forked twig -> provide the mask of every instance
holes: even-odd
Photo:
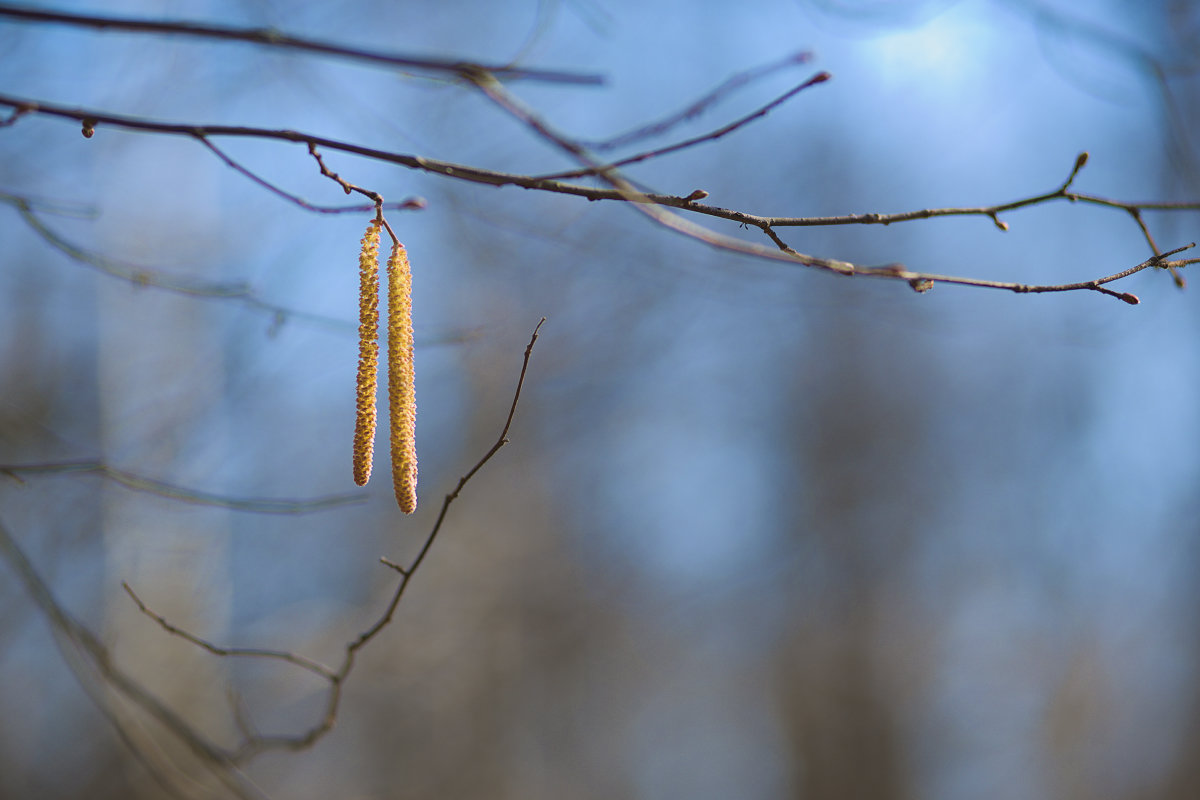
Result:
[[[191,633],[169,622],[166,618],[150,609],[135,592],[127,582],[122,581],[122,587],[142,613],[154,620],[166,632],[184,639],[218,656],[229,656],[252,657],[279,660],[292,664],[331,681],[335,679],[335,673],[328,668],[310,659],[290,652],[258,648],[230,648],[218,646]]]
[[[383,611],[376,621],[346,645],[343,661],[337,669],[332,669],[302,656],[290,652],[256,648],[230,648],[216,645],[171,623],[148,607],[128,584],[122,584],[139,609],[168,633],[180,637],[217,656],[261,658],[291,664],[324,678],[330,684],[324,713],[318,723],[302,733],[294,736],[266,736],[254,733],[247,722],[242,723],[243,742],[226,755],[232,763],[242,763],[267,750],[302,750],[311,746],[333,728],[339,711],[343,687],[354,666],[358,652],[378,635],[391,621],[414,575],[426,558],[443,525],[450,507],[467,484],[479,471],[509,441],[508,435],[520,398],[533,349],[545,321],[543,317],[537,324],[525,349],[521,368],[513,398],[502,430],[497,440],[446,496],[435,522],[414,559],[406,567],[383,557],[381,563],[399,573],[400,580]]]
[[[545,179],[567,179],[599,174],[604,171],[626,166],[687,149],[706,142],[717,140],[764,116],[802,91],[818,84],[828,81],[832,77],[826,72],[820,72],[752,112],[705,134],[692,137],[670,145],[622,158],[598,168],[590,168],[539,176]]]
[[[1118,298],[1129,304],[1140,303],[1136,295],[1112,291],[1103,285],[1152,267],[1172,269],[1186,266],[1198,260],[1167,261],[1165,257],[1193,247],[1194,243],[1163,253],[1157,253],[1140,264],[1104,277],[1075,283],[1039,285],[942,275],[909,270],[903,265],[864,266],[800,253],[785,243],[772,228],[781,221],[745,215],[741,221],[760,227],[779,249],[773,251],[720,234],[693,223],[665,209],[651,197],[638,190],[613,168],[600,164],[578,143],[557,132],[513,95],[493,75],[473,74],[475,84],[488,98],[535,133],[565,152],[603,178],[637,210],[661,225],[720,249],[780,260],[788,260],[845,276],[858,276],[906,280],[915,291],[925,292],[938,282],[982,288],[1000,289],[1020,293],[1039,293],[1090,290]],[[1023,201],[982,209],[944,209],[939,212],[919,212],[907,218],[951,215],[969,213],[990,216],[998,227],[1007,230],[1007,224],[998,219],[998,212],[1060,197],[1071,199],[1067,189],[1087,160],[1087,153],[1081,153],[1067,179],[1056,191]],[[855,220],[859,222],[887,223],[875,214],[876,218]],[[901,221],[898,217],[887,221]]]
[[[380,206],[374,202],[366,204],[343,206],[321,206],[312,204],[300,197],[284,190],[266,180],[230,157],[206,137],[200,136],[199,141],[230,167],[260,186],[306,210],[324,214],[357,213],[369,212]],[[426,207],[425,199],[418,197],[411,197],[399,202],[381,204],[382,210],[419,210]],[[324,170],[319,154],[313,153]]]
[[[759,79],[789,67],[804,64],[811,60],[811,54],[801,50],[775,62],[739,72],[728,78],[715,88],[683,109],[655,122],[643,125],[629,132],[600,141],[585,142],[585,146],[597,152],[605,152],[629,145],[641,140],[664,134],[675,126],[698,116],[725,97]]]

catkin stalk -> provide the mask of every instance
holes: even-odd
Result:
[[[417,459],[415,441],[415,422],[416,410],[414,372],[414,345],[411,308],[412,283],[410,266],[406,250],[398,241],[393,247],[387,266],[388,292],[388,371],[391,451],[394,490],[399,507],[406,514],[414,513],[417,505]]]
[[[374,219],[368,226],[362,240],[359,257],[360,279],[360,295],[359,356],[357,376],[356,421],[353,449],[353,475],[355,483],[361,486],[367,483],[371,475],[376,424],[376,407],[378,356],[379,288],[378,251],[381,225]]]

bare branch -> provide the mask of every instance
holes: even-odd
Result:
[[[263,736],[249,732],[248,726],[243,727],[244,741],[227,757],[234,763],[244,763],[264,751],[281,749],[295,751],[310,747],[334,727],[340,706],[342,687],[353,668],[358,652],[378,635],[392,620],[410,582],[429,552],[443,525],[450,507],[470,480],[509,441],[507,437],[517,409],[533,349],[545,321],[543,317],[537,324],[525,349],[518,381],[503,429],[496,441],[478,462],[460,479],[455,487],[444,499],[439,515],[413,561],[406,568],[384,557],[381,562],[399,574],[400,581],[383,611],[373,624],[347,644],[342,664],[335,670],[292,652],[255,648],[232,648],[216,645],[171,623],[148,607],[127,583],[122,584],[140,611],[170,634],[184,639],[216,656],[261,658],[289,663],[324,678],[329,684],[329,694],[323,716],[317,724],[303,733],[295,736]]]
[[[228,648],[215,645],[199,637],[168,622],[164,617],[149,609],[128,583],[123,581],[121,585],[137,606],[141,612],[152,619],[167,632],[184,639],[218,656],[254,657],[279,660],[290,663],[331,681],[335,679],[335,673],[328,668],[310,659],[289,652],[256,648]]]
[[[177,278],[158,270],[111,258],[79,246],[59,234],[48,226],[38,217],[33,203],[27,198],[0,192],[0,201],[14,208],[30,228],[46,242],[75,261],[95,269],[104,274],[141,287],[150,287],[186,296],[237,301],[255,310],[273,316],[273,328],[290,319],[297,319],[338,330],[353,331],[355,326],[350,322],[290,308],[261,299],[252,287],[243,283],[225,283]]]
[[[770,229],[782,227],[893,223],[944,216],[985,216],[1003,230],[1008,226],[998,218],[1000,213],[1060,199],[1118,208],[1123,210],[1200,211],[1200,203],[1147,203],[1131,204],[1068,191],[1076,173],[1086,160],[1082,153],[1067,181],[1053,191],[994,206],[932,209],[894,214],[862,214],[837,217],[769,217],[697,203],[698,191],[683,197],[642,192],[614,170],[593,159],[580,144],[556,132],[486,72],[469,72],[475,85],[502,108],[610,184],[611,189],[589,187],[554,180],[500,172],[370,148],[295,131],[219,125],[181,125],[41,103],[0,95],[0,106],[19,107],[37,113],[77,120],[87,126],[105,125],[202,139],[211,136],[236,136],[282,140],[351,153],[455,179],[495,186],[509,185],[600,200],[623,200],[659,224],[719,249],[844,275],[897,278],[901,272],[924,285],[939,282],[982,288],[1000,288],[1023,293],[1069,291],[1082,288],[1095,289],[1093,284],[1109,279],[1057,285],[1029,285],[914,272],[894,264],[872,267],[801,253],[788,246]],[[776,244],[774,249],[719,234],[665,210],[675,208],[760,228]]]
[[[23,475],[73,474],[88,473],[97,474],[134,491],[150,493],[162,497],[190,504],[211,506],[250,513],[285,515],[306,514],[361,503],[367,499],[365,493],[338,494],[309,499],[236,498],[190,489],[117,468],[100,461],[67,461],[35,464],[18,464],[0,465],[0,474],[5,474],[17,480]]]
[[[72,259],[111,277],[142,287],[161,290],[197,298],[235,301],[271,316],[271,333],[275,332],[286,322],[293,319],[318,325],[331,330],[351,334],[356,331],[356,323],[287,307],[261,299],[253,288],[246,284],[187,281],[171,276],[154,269],[111,258],[88,250],[63,237],[46,225],[37,215],[37,211],[78,214],[78,209],[53,208],[48,202],[0,192],[0,202],[12,206],[36,234],[53,247]],[[461,344],[477,338],[481,333],[479,327],[418,336],[417,345],[423,347]],[[385,203],[383,207],[398,210],[419,207],[424,202],[419,196],[396,204]],[[363,206],[347,210],[373,210],[375,206]],[[324,210],[313,206],[313,210]]]
[[[1139,304],[1139,299],[1133,294],[1115,292],[1102,286],[1150,267],[1173,269],[1192,261],[1166,262],[1164,257],[1192,247],[1194,243],[1163,254],[1156,254],[1140,264],[1112,275],[1093,280],[1068,284],[1034,285],[914,272],[899,264],[870,267],[816,257],[794,251],[772,229],[772,225],[763,219],[753,220],[747,216],[745,221],[761,228],[779,248],[779,254],[805,265],[844,275],[904,279],[918,292],[925,292],[938,282],[983,288],[1002,289],[1020,293],[1037,293],[1091,290],[1115,297],[1129,304]],[[698,226],[654,204],[653,199],[641,193],[613,169],[598,164],[581,145],[556,132],[490,75],[475,75],[474,80],[477,87],[500,107],[542,137],[598,173],[639,211],[664,226],[718,248],[760,256],[759,248]],[[1007,231],[1007,225],[997,218],[1000,211],[1061,197],[1069,198],[1067,190],[1087,160],[1087,153],[1079,155],[1068,178],[1056,191],[1026,201],[970,211],[991,217],[997,226]],[[953,209],[941,214],[925,212],[927,216],[948,215],[965,209]]]
[[[23,22],[48,23],[143,34],[186,36],[214,40],[238,41],[273,48],[288,49],[342,58],[380,66],[401,68],[418,72],[457,78],[470,70],[482,68],[511,80],[524,80],[594,86],[604,83],[602,76],[559,71],[520,68],[503,65],[486,67],[462,60],[415,57],[347,47],[286,34],[273,28],[242,28],[191,22],[138,19],[58,12],[0,3],[0,17]]]
[[[673,127],[696,117],[725,97],[757,80],[786,68],[807,63],[811,60],[811,54],[806,51],[800,51],[775,62],[746,70],[733,75],[705,95],[682,110],[656,122],[641,126],[629,132],[601,141],[584,142],[584,146],[598,152],[605,152],[629,145],[641,140],[664,134]]]
[[[535,327],[525,351],[520,374],[505,424],[497,440],[485,454],[459,481],[453,491],[446,495],[436,521],[417,555],[406,569],[389,561],[382,562],[401,574],[401,579],[382,615],[367,629],[347,645],[345,659],[331,685],[325,716],[319,724],[298,737],[277,737],[246,741],[234,756],[235,761],[241,762],[266,749],[302,750],[310,746],[331,730],[335,723],[341,697],[341,688],[353,668],[358,651],[371,641],[390,623],[401,600],[416,571],[422,564],[442,528],[450,507],[470,480],[509,441],[507,435],[516,412],[532,352],[542,326],[546,320],[542,318]]]
[[[27,593],[50,623],[61,652],[77,679],[116,730],[119,736],[164,787],[178,793],[177,777],[170,775],[170,770],[156,764],[137,742],[143,735],[135,731],[133,723],[122,718],[106,691],[111,689],[159,723],[189,749],[234,796],[241,798],[255,798],[263,796],[233,765],[229,753],[212,743],[191,724],[172,710],[114,663],[107,649],[89,629],[73,617],[59,602],[6,527],[0,522],[0,554],[21,580]]]
[[[541,176],[550,179],[568,179],[597,174],[601,171],[614,169],[680,151],[707,142],[717,140],[762,117],[800,92],[812,86],[828,81],[832,77],[826,72],[820,72],[758,109],[709,133],[690,138],[674,144],[617,160],[600,168],[591,168]]]
[[[380,206],[375,203],[345,206],[317,206],[276,186],[234,160],[221,150],[206,137],[201,137],[199,141],[230,167],[259,185],[306,210],[327,214],[352,213],[363,213],[373,211],[378,207],[384,210],[423,210],[426,206],[426,201],[420,197],[411,197],[399,202],[384,203]],[[311,152],[321,161],[314,148]]]

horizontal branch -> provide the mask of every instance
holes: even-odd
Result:
[[[0,3],[0,17],[19,22],[66,25],[139,34],[172,35],[248,43],[267,47],[294,50],[384,66],[454,77],[461,77],[475,70],[483,69],[510,80],[523,80],[582,85],[601,85],[604,81],[603,76],[560,71],[521,68],[504,65],[485,66],[464,60],[412,56],[353,48],[287,34],[273,28],[244,28],[195,22],[139,19],[61,12]]]
[[[91,130],[102,124],[136,131],[187,136],[202,140],[208,137],[235,137],[278,140],[321,147],[464,181],[500,187],[509,186],[578,196],[592,201],[609,200],[626,201],[626,196],[618,190],[568,183],[552,178],[509,173],[373,148],[293,130],[206,124],[181,124],[47,103],[0,94],[0,106],[13,108],[17,114],[40,114],[79,121]],[[946,216],[987,216],[1060,198],[1124,209],[1135,208],[1150,211],[1200,211],[1200,202],[1182,203],[1127,203],[1089,195],[1066,193],[1061,189],[993,206],[929,209],[889,214],[872,213],[816,217],[767,216],[698,203],[692,197],[657,193],[638,193],[638,201],[671,207],[756,227],[830,226],[860,224],[889,224]],[[607,168],[599,164],[591,171]]]
[[[902,271],[911,285],[927,288],[937,282],[1029,293],[1056,292],[1089,289],[1120,297],[1118,293],[1098,288],[1114,276],[1070,284],[1031,285],[916,272],[895,264],[872,267],[800,253],[781,240],[773,228],[857,224],[887,224],[946,216],[987,216],[1001,229],[1008,230],[998,213],[1060,199],[1124,209],[1134,217],[1156,255],[1144,263],[1116,274],[1124,276],[1152,266],[1173,270],[1190,262],[1164,262],[1141,219],[1142,211],[1200,211],[1200,203],[1127,203],[1066,191],[1087,158],[1082,153],[1068,179],[1056,190],[994,206],[931,209],[895,214],[861,214],[838,217],[771,217],[697,203],[706,193],[699,189],[683,197],[642,192],[610,168],[588,156],[582,146],[556,133],[516,101],[493,77],[479,71],[470,75],[476,86],[538,134],[550,141],[611,184],[612,188],[589,187],[545,178],[513,174],[376,149],[296,131],[241,126],[176,124],[34,101],[0,94],[0,104],[14,109],[10,122],[25,114],[42,114],[80,121],[86,136],[92,134],[97,124],[160,134],[188,136],[203,141],[208,137],[225,136],[280,140],[349,153],[454,179],[499,187],[507,185],[586,198],[629,202],[663,226],[717,248],[770,260],[802,265],[846,276],[899,278]],[[777,250],[719,234],[663,210],[673,208],[759,228],[775,243]]]
[[[1129,304],[1139,304],[1139,299],[1134,294],[1114,292],[1103,285],[1151,267],[1161,267],[1169,270],[1195,263],[1198,259],[1169,262],[1166,257],[1195,246],[1194,242],[1166,253],[1158,252],[1141,264],[1102,278],[1068,284],[1034,285],[914,272],[899,264],[871,267],[824,259],[797,252],[781,240],[771,225],[760,222],[756,223],[780,250],[800,263],[846,276],[861,276],[906,280],[914,290],[922,293],[930,290],[938,282],[983,288],[1000,289],[1021,293],[1036,293],[1090,290],[1118,298]],[[490,75],[475,76],[476,86],[499,107],[525,125],[533,132],[568,154],[586,167],[595,171],[638,210],[661,225],[720,249],[758,255],[758,249],[739,240],[710,231],[661,208],[635,188],[614,169],[600,164],[578,143],[555,131]],[[1087,160],[1087,152],[1079,155],[1070,174],[1055,196],[1067,189]],[[992,216],[997,225],[1006,231],[1008,226]],[[690,197],[702,196],[702,192],[695,192]]]
[[[108,465],[101,461],[65,461],[33,464],[0,464],[0,473],[20,481],[22,476],[80,474],[96,474],[134,491],[148,493],[189,504],[212,506],[241,512],[282,515],[305,514],[365,502],[365,493],[339,494],[307,499],[237,498],[190,489],[174,484],[150,478]]]
[[[29,227],[44,241],[74,261],[137,287],[148,287],[185,296],[238,302],[254,310],[268,314],[272,319],[272,330],[277,330],[286,320],[296,319],[352,334],[356,328],[352,322],[291,308],[262,299],[251,285],[238,282],[217,282],[176,277],[164,271],[115,259],[89,250],[67,239],[47,225],[36,213],[40,204],[26,197],[0,192],[0,202],[13,207]]]

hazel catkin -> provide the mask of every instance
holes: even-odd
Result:
[[[361,243],[359,258],[360,284],[359,304],[359,356],[357,376],[356,421],[353,449],[353,475],[355,483],[361,486],[367,483],[371,475],[376,424],[376,407],[378,356],[379,286],[378,254],[380,227],[378,220],[373,220],[368,226]]]
[[[412,287],[410,263],[405,247],[397,241],[393,246],[387,265],[388,297],[388,374],[391,454],[394,491],[400,509],[407,514],[413,513],[417,505],[417,459],[415,441],[415,423],[416,409],[414,375],[414,345],[411,302]]]

